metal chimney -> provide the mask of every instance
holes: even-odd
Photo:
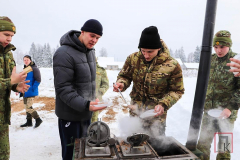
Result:
[[[190,151],[196,150],[196,147],[198,139],[201,122],[202,118],[204,105],[208,82],[209,77],[212,49],[212,42],[213,38],[215,21],[217,4],[217,0],[207,0],[206,10],[205,17],[204,27],[202,43],[201,55],[200,59],[198,75],[196,88],[194,102],[193,107],[190,124],[186,146]]]

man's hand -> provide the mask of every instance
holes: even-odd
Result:
[[[91,101],[90,104],[91,105],[97,105],[99,103],[99,99],[97,99],[99,98],[95,99],[95,101]]]
[[[89,111],[96,111],[101,110],[106,108],[108,106],[98,107],[93,106],[95,105],[90,105],[89,107]]]
[[[158,113],[154,116],[157,117],[163,114],[164,112],[164,107],[161,105],[156,105],[154,111],[156,113]]]
[[[236,63],[227,63],[227,66],[234,67],[236,67],[236,69],[231,69],[228,71],[233,72],[239,72],[239,73],[234,75],[235,77],[239,77],[240,75],[240,60],[232,58],[229,59],[234,62]]]
[[[119,92],[118,89],[119,87],[120,91],[122,91],[124,87],[124,83],[114,83],[113,86],[113,91],[115,92]]]
[[[101,110],[106,108],[108,106],[99,107],[93,106],[96,105],[99,103],[99,99],[98,98],[94,101],[92,101],[90,102],[89,111],[96,111]]]
[[[17,87],[16,88],[17,91],[22,93],[27,92],[30,86],[30,85],[25,84],[30,82],[30,80],[27,81],[26,81],[18,83]]]
[[[16,66],[15,66],[12,71],[11,79],[11,83],[12,85],[17,83],[24,82],[25,78],[26,80],[27,74],[24,72],[22,72],[18,74],[17,72],[16,74]]]
[[[225,108],[220,115],[219,119],[220,118],[222,119],[226,119],[231,115],[231,111],[229,109]]]

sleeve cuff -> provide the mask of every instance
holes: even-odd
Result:
[[[85,109],[87,111],[89,111],[90,103],[90,101],[88,101]]]
[[[163,106],[165,111],[169,110],[168,109],[168,105],[167,107],[164,103],[160,102],[159,105]]]
[[[16,89],[18,84],[13,84],[11,88],[11,90],[15,91],[13,92],[18,92],[17,89]]]

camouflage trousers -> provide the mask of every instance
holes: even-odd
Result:
[[[210,116],[206,113],[204,113],[202,122],[200,135],[197,146],[198,149],[203,152],[203,155],[200,157],[199,158],[203,160],[209,160],[210,158],[210,151],[212,142],[214,138],[214,136],[218,136],[219,138],[219,142],[216,147],[217,148],[216,150],[218,153],[216,159],[219,160],[229,160],[232,158],[231,157],[230,153],[232,149],[231,147],[231,138],[232,138],[230,133],[232,133],[234,126],[234,121],[230,121],[228,117],[228,119],[223,119],[215,118]],[[224,137],[225,142],[230,143],[230,145],[225,145],[224,141],[222,144],[221,139],[223,139]],[[221,134],[223,133],[229,133],[227,134]],[[219,132],[218,133],[218,134],[215,133]]]
[[[32,108],[34,107],[32,107],[35,97],[29,97],[27,98],[23,98],[24,102],[24,106],[26,110],[26,113],[29,113],[27,117],[27,119],[32,119],[32,117],[35,119],[39,118],[39,116],[36,110]],[[32,116],[29,116],[30,115]]]
[[[92,123],[98,121],[98,119],[99,111],[94,111],[92,115],[91,122]]]
[[[9,125],[7,124],[0,124],[0,160],[9,160],[10,156],[10,151],[9,136]]]

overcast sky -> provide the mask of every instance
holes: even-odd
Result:
[[[1,5],[0,16],[7,16],[13,21],[16,26],[17,32],[13,39],[12,43],[20,50],[24,52],[29,51],[32,42],[39,44],[49,43],[52,47],[56,47],[59,43],[61,36],[70,30],[79,30],[87,19],[97,19],[103,24],[103,35],[95,46],[96,54],[99,55],[99,51],[102,47],[106,48],[109,56],[115,57],[115,60],[124,61],[128,55],[138,50],[138,45],[140,36],[143,29],[153,25],[157,27],[161,38],[166,42],[167,46],[173,50],[180,49],[183,45],[186,56],[191,52],[194,52],[197,45],[200,46],[202,42],[206,4],[207,0],[83,0],[43,0],[39,1],[29,0],[1,0],[0,5]],[[232,48],[234,52],[240,52],[240,18],[240,0],[218,0],[215,28],[215,33],[219,30],[229,30],[232,34],[233,46]]]

